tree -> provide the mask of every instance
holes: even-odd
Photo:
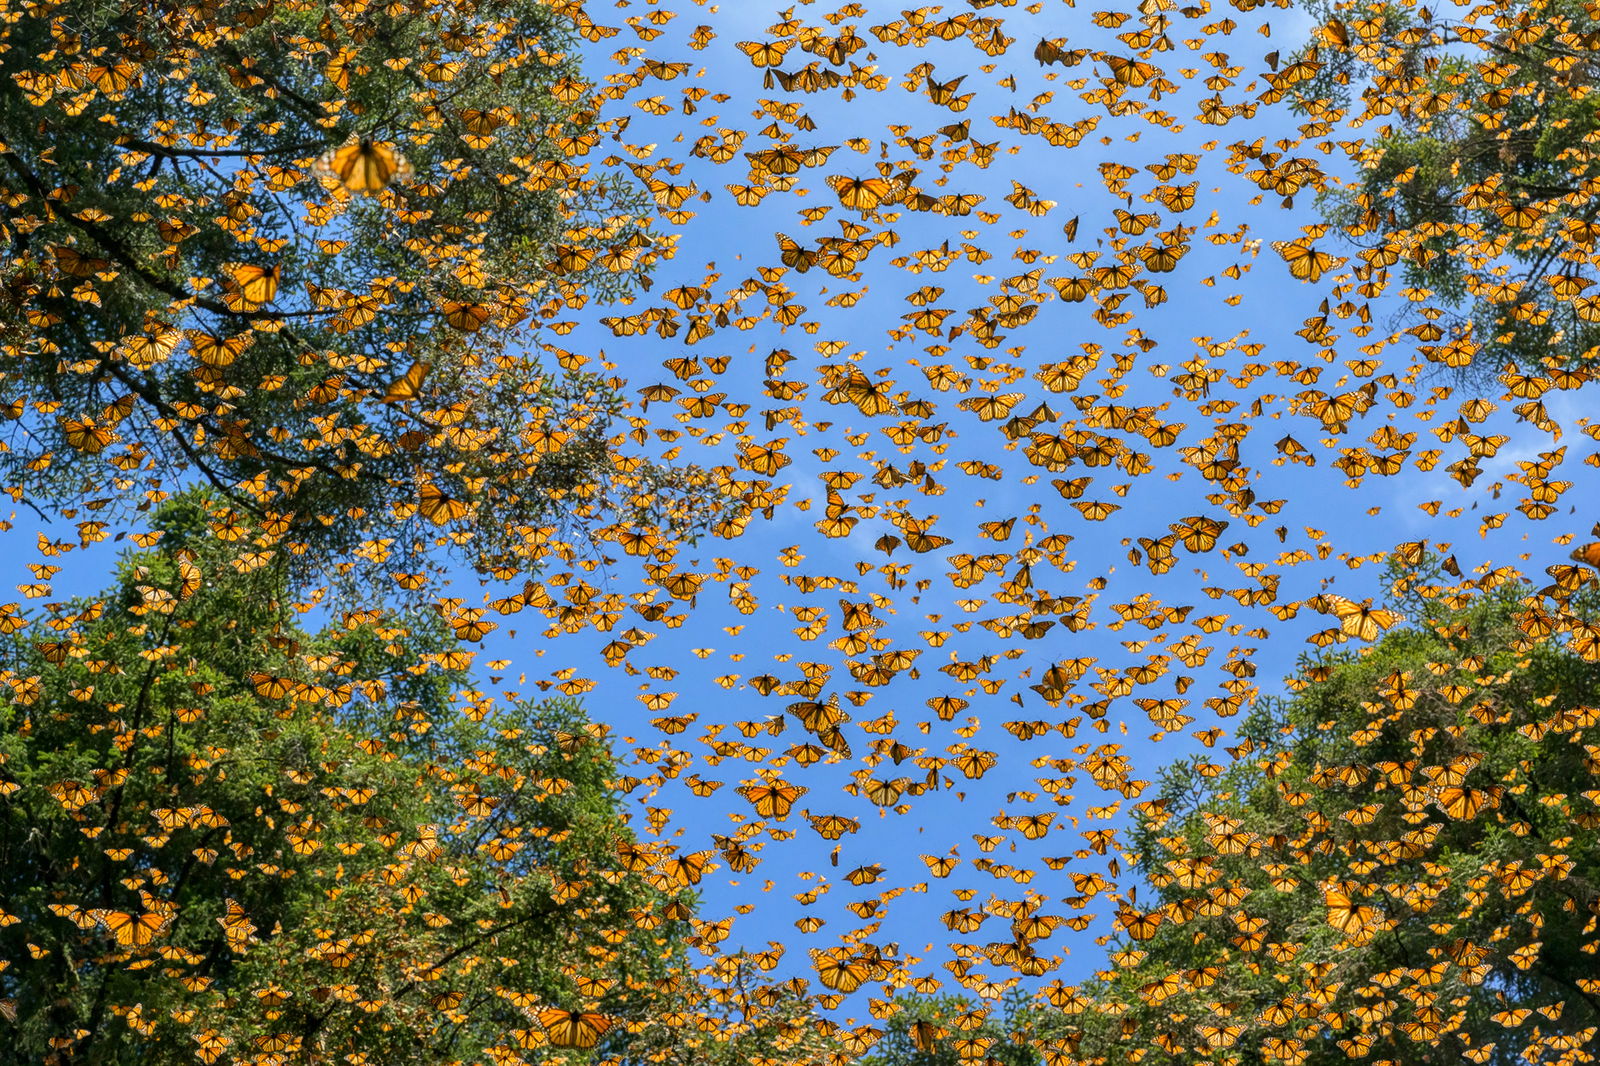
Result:
[[[860,1066],[957,1066],[969,1063],[985,1066],[1036,1066],[1040,1060],[1037,1045],[1053,1025],[1028,995],[1014,991],[1001,1002],[999,1011],[960,995],[909,995],[896,998],[884,1035],[860,1061]]]
[[[577,35],[594,28],[545,4],[216,0],[197,4],[67,0],[21,7],[0,26],[0,316],[6,361],[0,403],[13,428],[0,467],[7,490],[51,502],[114,498],[180,477],[199,480],[288,544],[309,542],[334,554],[387,536],[395,553],[484,514],[477,561],[509,565],[529,538],[549,524],[666,526],[682,536],[705,527],[720,512],[700,472],[620,456],[618,382],[585,369],[583,357],[565,353],[556,367],[530,355],[527,324],[637,289],[661,249],[643,213],[649,201],[631,179],[581,158],[611,130],[594,118],[599,99],[576,66]]]
[[[750,978],[756,971],[746,952],[715,959],[697,973],[696,980],[683,986],[676,1011],[662,1012],[629,1043],[630,1061],[668,1066],[839,1066],[852,1060],[834,1022],[818,1015],[816,1003],[805,993],[803,982],[757,983]]]
[[[281,565],[257,566],[207,533],[203,506],[192,494],[157,512],[158,544],[124,559],[115,586],[99,599],[58,604],[34,621],[8,615],[3,678],[11,695],[0,715],[0,990],[14,1053],[31,1062],[91,1064],[289,1060],[317,1063],[491,1062],[537,1047],[539,1057],[585,1056],[559,1047],[570,1010],[575,1043],[592,1026],[603,1054],[621,1059],[637,1029],[674,997],[692,898],[625,857],[633,839],[615,803],[615,770],[601,731],[570,700],[497,707],[461,685],[467,658],[440,621],[352,611],[315,634],[298,626]]]
[[[1404,4],[1315,3],[1310,7],[1321,25],[1293,62],[1272,76],[1274,90],[1316,120],[1340,119],[1377,127],[1373,135],[1344,143],[1358,169],[1354,186],[1324,194],[1328,217],[1361,246],[1355,279],[1380,285],[1398,267],[1406,286],[1426,291],[1422,318],[1409,329],[1428,359],[1493,375],[1509,365],[1524,374],[1575,369],[1600,359],[1600,305],[1587,292],[1596,280],[1595,246],[1600,232],[1592,202],[1600,184],[1600,158],[1594,147],[1600,128],[1593,97],[1600,75],[1595,59],[1600,19],[1595,6],[1574,0],[1534,0],[1520,4],[1438,9]]]
[[[1366,655],[1336,654],[1308,664],[1294,696],[1262,704],[1243,725],[1227,768],[1199,758],[1178,762],[1163,773],[1158,798],[1146,802],[1130,845],[1153,898],[1128,897],[1120,907],[1111,967],[1081,993],[1092,1005],[1073,1036],[1077,1061],[1344,1063],[1352,1057],[1405,1064],[1582,1061],[1600,1028],[1600,989],[1594,956],[1600,948],[1600,846],[1596,748],[1587,740],[1600,715],[1600,663],[1592,646],[1547,639],[1545,608],[1527,586],[1508,584],[1473,597],[1454,592],[1413,599],[1415,624],[1389,631]],[[1574,614],[1594,621],[1593,594],[1572,599]]]

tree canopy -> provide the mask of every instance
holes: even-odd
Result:
[[[463,653],[442,622],[354,612],[314,633],[298,624],[281,565],[238,572],[192,496],[158,511],[159,543],[123,559],[116,584],[100,597],[63,603],[34,625],[11,625],[3,660],[12,695],[0,729],[0,899],[4,899],[0,985],[16,1053],[34,1062],[172,1063],[280,1055],[300,1061],[490,1061],[496,1053],[588,1047],[584,1026],[614,1055],[660,1011],[684,962],[682,932],[694,900],[625,861],[633,838],[616,804],[615,769],[604,736],[569,699],[504,706],[487,715],[459,705]]]
[[[983,1062],[986,1066],[1037,1066],[1041,1058],[1037,1046],[1042,1034],[1053,1025],[1028,996],[1014,993],[1001,1002],[999,1012],[970,998],[956,995],[906,995],[897,1000],[882,1038],[859,1061],[862,1066],[956,1066],[961,1063]]]
[[[1406,285],[1430,293],[1429,315],[1411,327],[1418,339],[1443,351],[1448,365],[1493,373],[1510,363],[1532,374],[1547,364],[1567,368],[1592,364],[1600,352],[1600,307],[1587,292],[1595,282],[1593,197],[1600,188],[1600,161],[1594,147],[1599,126],[1592,97],[1597,88],[1594,54],[1600,39],[1600,20],[1593,5],[1572,0],[1542,0],[1505,7],[1484,20],[1454,8],[1385,4],[1363,9],[1328,3],[1310,5],[1322,22],[1292,64],[1307,76],[1289,89],[1309,114],[1336,104],[1375,124],[1375,136],[1350,145],[1360,170],[1352,187],[1325,192],[1330,217],[1361,245],[1368,276],[1391,266],[1401,271]]]
[[[8,209],[0,238],[8,363],[0,398],[13,427],[0,469],[13,494],[66,503],[137,496],[151,475],[184,471],[291,542],[349,553],[367,539],[386,541],[403,562],[416,538],[491,511],[476,557],[504,562],[523,539],[551,523],[636,522],[690,535],[718,514],[713,492],[690,470],[619,457],[616,383],[574,361],[537,360],[516,332],[566,306],[635,292],[660,250],[635,179],[613,168],[586,177],[569,160],[611,129],[583,108],[573,25],[540,3],[111,3],[71,0],[21,7],[0,28],[0,189]]]
[[[1467,604],[1426,608],[1415,625],[1391,630],[1365,655],[1333,654],[1308,665],[1293,696],[1265,702],[1241,725],[1226,768],[1200,756],[1164,769],[1156,798],[1145,801],[1130,843],[1150,897],[1130,891],[1120,911],[1113,969],[1088,993],[1096,1024],[1084,1023],[1073,1037],[1078,1061],[1294,1061],[1333,1063],[1367,1057],[1401,1063],[1530,1061],[1591,1046],[1600,1025],[1593,933],[1600,909],[1600,819],[1593,790],[1573,792],[1595,772],[1595,748],[1585,741],[1600,714],[1600,667],[1571,650],[1532,638],[1539,615],[1527,588],[1511,583]],[[1597,606],[1590,594],[1581,609],[1591,617]]]

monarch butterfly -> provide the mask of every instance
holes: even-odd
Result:
[[[1048,833],[1054,820],[1053,812],[1039,815],[1025,815],[1017,818],[1013,827],[1019,829],[1027,839],[1034,840],[1040,839]]]
[[[261,305],[271,302],[276,296],[281,275],[281,269],[277,264],[269,268],[248,264],[235,267],[231,272],[231,276],[241,298],[249,304]]]
[[[1208,551],[1215,547],[1219,536],[1227,529],[1229,522],[1221,521],[1205,516],[1186,517],[1182,522],[1169,524],[1169,528],[1181,539],[1186,549],[1192,552],[1201,552]]]
[[[231,337],[223,338],[199,331],[187,331],[191,346],[191,351],[195,358],[208,367],[220,368],[231,365],[239,355],[254,342],[254,334],[248,332]]]
[[[1505,225],[1512,228],[1528,228],[1533,226],[1544,216],[1545,212],[1541,205],[1528,201],[1513,202],[1509,201],[1501,201],[1494,206],[1494,212]]]
[[[101,910],[93,913],[115,938],[120,946],[142,947],[150,943],[165,930],[172,920],[170,915],[152,911],[136,915],[126,912]]]
[[[977,194],[962,193],[943,196],[938,199],[937,211],[953,216],[968,216],[985,198]]]
[[[926,1019],[922,1019],[910,1024],[908,1034],[914,1046],[923,1053],[932,1053],[935,1049],[939,1039],[948,1034],[947,1030]]]
[[[798,273],[805,273],[815,265],[818,257],[818,250],[804,247],[787,235],[779,232],[777,236],[780,249],[780,258],[784,265],[794,268]]]
[[[174,328],[157,325],[150,333],[133,335],[124,339],[119,348],[131,364],[141,369],[147,369],[157,362],[167,359],[177,348],[183,336],[182,332]]]
[[[352,136],[341,146],[328,151],[317,161],[316,170],[322,176],[340,182],[349,191],[369,195],[377,193],[396,179],[409,180],[413,175],[412,167],[406,157],[391,145],[362,136]]]
[[[856,991],[870,976],[872,971],[869,963],[864,960],[850,958],[842,959],[813,950],[812,958],[821,983],[826,987],[847,994]]]
[[[960,112],[967,107],[976,94],[970,93],[958,95],[956,91],[965,79],[966,75],[959,76],[945,83],[936,82],[929,73],[926,77],[926,90],[931,101],[937,105],[944,106],[955,112]]]
[[[489,321],[492,309],[487,305],[454,301],[446,301],[441,304],[441,308],[449,325],[462,332],[470,333],[478,331]]]
[[[419,513],[425,518],[438,525],[442,525],[465,516],[469,510],[469,504],[464,500],[448,496],[431,482],[422,486],[419,499]]]
[[[867,416],[888,414],[894,411],[894,404],[888,395],[889,383],[883,382],[876,384],[858,369],[852,368],[852,373],[823,396],[826,402],[838,404],[852,403]]]
[[[250,920],[243,908],[236,900],[226,899],[227,913],[216,921],[223,927],[229,948],[236,952],[244,952],[253,939],[252,935],[257,927]]]
[[[95,927],[97,920],[94,915],[73,904],[53,903],[47,906],[50,911],[58,916],[72,921],[79,929],[88,930]],[[22,920],[12,915],[8,915],[0,925],[16,924]]]
[[[1119,83],[1132,87],[1144,86],[1151,78],[1158,76],[1160,72],[1154,65],[1135,59],[1112,55],[1108,55],[1103,58],[1109,67],[1114,78]]]
[[[1500,793],[1498,786],[1487,790],[1479,790],[1458,786],[1439,788],[1434,800],[1448,816],[1456,820],[1471,820],[1483,809],[1497,807],[1499,803]]]
[[[760,817],[783,819],[790,813],[793,803],[809,789],[805,787],[786,782],[769,783],[747,786],[738,790],[754,807]]]
[[[1103,501],[1082,501],[1072,505],[1080,511],[1085,519],[1091,521],[1103,521],[1117,510],[1121,509],[1121,505]]]
[[[1579,563],[1595,567],[1600,567],[1600,541],[1595,541],[1581,546],[1573,550],[1569,557]]]
[[[788,41],[761,42],[745,41],[735,43],[737,47],[749,57],[755,67],[775,67],[781,63],[789,47]]]
[[[1153,273],[1161,273],[1174,271],[1178,263],[1187,250],[1186,246],[1180,245],[1171,246],[1153,246],[1142,249],[1139,253],[1149,271]]]
[[[425,361],[419,361],[412,364],[402,376],[390,384],[382,399],[383,403],[396,403],[416,398],[419,394],[420,388],[432,365]]]
[[[510,123],[513,115],[507,107],[499,107],[489,111],[477,109],[465,109],[459,114],[466,131],[459,136],[468,146],[477,149],[486,148],[492,142],[497,131]]]
[[[806,814],[813,828],[824,840],[840,840],[845,834],[857,832],[860,824],[857,820],[836,814],[818,815]]]
[[[575,982],[580,994],[584,996],[598,996],[603,995],[615,985],[615,980],[610,978],[581,975],[575,978]]]
[[[139,67],[125,60],[120,60],[108,65],[97,65],[89,68],[88,75],[98,90],[104,94],[111,96],[122,93],[142,80],[142,73]]]
[[[696,884],[700,881],[712,852],[708,850],[693,853],[666,860],[661,863],[661,869],[668,879],[680,885],[686,886]]]
[[[538,1019],[545,1029],[551,1044],[556,1047],[577,1048],[593,1048],[601,1037],[614,1023],[606,1015],[589,1012],[575,1012],[560,1008],[549,1008],[539,1012]]]
[[[890,807],[897,803],[910,783],[910,779],[904,777],[887,780],[868,777],[864,783],[862,793],[871,802],[880,807]]]
[[[1348,635],[1363,640],[1376,640],[1383,630],[1390,627],[1400,620],[1400,616],[1394,612],[1365,605],[1358,606],[1351,604],[1350,609],[1336,611],[1341,623],[1341,630]]]
[[[872,210],[893,197],[894,186],[882,177],[863,179],[834,176],[828,180],[840,201],[847,208],[864,212]]]
[[[98,454],[108,445],[118,439],[118,435],[108,426],[98,424],[92,420],[60,419],[60,425],[67,442],[74,448],[88,454]]]
[[[1117,926],[1123,929],[1133,940],[1147,940],[1153,936],[1164,920],[1164,915],[1159,911],[1141,913],[1125,905],[1119,910],[1116,922]]]
[[[702,797],[712,795],[725,784],[721,781],[704,779],[696,775],[685,780],[694,794]],[[692,720],[693,716],[682,716],[685,721]],[[654,719],[653,722],[665,722],[667,719]],[[662,730],[668,733],[672,730]]]
[[[598,254],[597,249],[572,245],[560,244],[553,249],[556,257],[552,267],[559,273],[576,273],[586,268]]]
[[[558,731],[556,735],[557,747],[566,754],[575,754],[582,751],[588,747],[593,737],[590,731],[592,726],[586,728],[585,732]]]
[[[752,181],[765,174],[780,180],[796,174],[805,166],[820,164],[826,157],[819,159],[808,159],[807,151],[793,145],[782,145],[756,152],[744,152],[750,164]],[[789,188],[784,185],[779,188]]]
[[[249,678],[257,695],[272,699],[283,699],[296,689],[296,682],[286,678],[276,676],[259,671],[250,673]]]
[[[487,634],[497,628],[497,623],[464,613],[462,617],[455,619],[450,623],[457,639],[468,642],[481,642]]]
[[[807,701],[788,705],[786,709],[798,717],[802,726],[809,731],[818,732],[838,725],[848,720],[848,716],[839,705],[837,694],[832,694],[827,702]]]
[[[1271,244],[1288,265],[1292,276],[1297,279],[1315,282],[1327,271],[1345,262],[1344,257],[1336,257],[1305,244],[1276,241]]]
[[[754,206],[764,199],[770,190],[765,186],[758,185],[754,186],[735,184],[726,184],[725,188],[734,196],[736,202],[742,206]]]
[[[178,593],[178,600],[186,600],[202,586],[202,572],[195,562],[195,554],[187,549],[181,549],[176,555],[179,570],[180,582]]]
[[[952,761],[952,765],[962,772],[964,776],[971,780],[976,780],[981,778],[992,768],[997,764],[998,760],[994,753],[981,750],[973,750],[962,754]]]
[[[1013,408],[1025,398],[1025,394],[1013,392],[1003,394],[969,398],[958,402],[957,407],[975,412],[981,421],[993,421],[1008,415]]]
[[[1350,886],[1341,884],[1335,887],[1325,889],[1324,895],[1329,924],[1339,932],[1349,935],[1362,931],[1376,919],[1377,911],[1373,907],[1356,903],[1350,894]]]

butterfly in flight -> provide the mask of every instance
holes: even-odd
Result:
[[[317,160],[316,172],[332,181],[336,181],[352,192],[370,195],[376,194],[396,180],[407,181],[415,174],[405,155],[391,145],[362,136],[352,136],[341,146],[328,150]]]

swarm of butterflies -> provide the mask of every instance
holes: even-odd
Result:
[[[900,994],[961,990],[985,1010],[1016,988],[1070,1015],[1086,973],[1067,960],[1120,945],[1113,968],[1183,910],[1140,907],[1123,830],[1131,813],[1151,814],[1162,745],[1206,754],[1295,669],[1294,653],[1360,655],[1411,618],[1381,571],[1412,572],[1411,594],[1459,608],[1530,571],[1521,632],[1600,662],[1600,631],[1580,606],[1600,569],[1594,359],[1558,331],[1540,364],[1483,365],[1492,339],[1460,307],[1485,300],[1518,328],[1595,321],[1596,166],[1588,148],[1567,153],[1567,177],[1479,182],[1457,194],[1413,185],[1418,167],[1394,174],[1388,198],[1448,195],[1467,221],[1401,226],[1386,199],[1354,192],[1407,122],[1479,129],[1475,150],[1512,158],[1540,134],[1531,63],[1586,100],[1600,14],[1590,5],[1331,5],[1312,21],[1285,0],[1142,0],[1112,9],[988,0],[919,8],[801,2],[753,21],[746,4],[548,2],[582,59],[548,99],[571,114],[558,160],[529,158],[495,182],[553,199],[568,228],[522,278],[481,278],[470,231],[427,248],[430,269],[478,295],[435,302],[429,326],[524,347],[554,372],[594,370],[627,398],[607,446],[639,516],[569,496],[581,533],[558,522],[515,528],[510,550],[475,559],[486,591],[410,569],[389,572],[394,594],[430,601],[463,646],[439,666],[469,666],[509,693],[579,695],[614,734],[639,842],[619,844],[619,865],[726,910],[694,918],[703,979],[725,1000],[805,995],[860,1054],[876,1044]],[[551,116],[455,106],[449,56],[477,51],[511,65],[560,62],[536,39],[500,39],[488,12],[435,0],[441,47],[411,63],[460,154],[421,168],[415,130],[358,114],[301,154],[298,174],[240,173],[241,200],[292,211],[331,255],[349,255],[332,204],[411,218],[448,199],[481,150],[518,131],[562,128]],[[253,332],[293,328],[298,317],[380,323],[401,297],[382,275],[361,296],[320,294],[275,263],[271,248],[245,241],[214,292],[248,327],[226,339],[192,325],[194,294],[178,292],[157,316],[108,326],[109,369],[171,359],[219,368],[244,357]],[[281,427],[241,424],[207,437],[133,391],[94,411],[58,412],[47,395],[21,397],[10,417],[48,418],[72,450],[107,458],[130,497],[147,490],[116,446],[144,413],[158,432],[188,432],[196,455],[272,447]],[[584,426],[541,424],[531,395],[520,440],[481,437],[453,415],[432,362],[400,357],[369,401],[466,450],[505,448],[505,489]],[[466,546],[496,523],[484,486],[441,466],[401,484],[359,551],[383,560],[397,535]],[[89,54],[18,86],[35,108],[81,107],[171,78],[154,40],[140,59]],[[643,518],[649,463],[685,465],[729,507],[700,541]],[[175,914],[151,889],[124,909],[83,904],[131,967],[156,957]],[[239,541],[241,572],[288,548],[295,483],[246,485],[265,521],[216,524]],[[1435,785],[1433,818],[1506,821],[1499,801],[1526,781],[1485,782],[1464,762],[1460,780]],[[595,1049],[616,1022],[591,1002],[529,1004],[552,1047]],[[1329,884],[1325,936],[1358,945],[1385,932],[1380,906]],[[92,306],[96,280],[137,266],[55,246],[52,283]],[[327,702],[329,680],[309,664],[300,676],[253,676],[264,700]],[[656,260],[649,286],[605,302],[571,279],[630,270]],[[638,218],[593,219],[586,206],[619,181],[639,190]],[[360,80],[359,48],[319,51],[327,80]],[[364,2],[319,7],[354,40],[373,15]],[[1430,289],[1428,268],[1456,262],[1466,292]],[[1243,945],[1256,944],[1246,905],[1214,893],[1206,906],[1233,907]],[[1492,86],[1476,97],[1427,77],[1445,68]],[[39,563],[23,600],[49,597],[59,564]],[[58,206],[85,228],[108,223],[63,193]],[[1219,818],[1215,847],[1257,845]],[[77,525],[82,547],[107,535],[93,516]],[[451,369],[496,381],[495,358]],[[1299,973],[1290,950],[1251,964]],[[1075,1064],[1073,1046],[1047,1046],[1049,1066]],[[362,433],[356,406],[327,435]],[[1293,1064],[1306,1052],[1286,1044],[1263,1053]],[[1425,975],[1386,982],[1424,997]],[[1594,807],[1593,779],[1565,789]],[[955,1036],[916,1031],[924,1051]],[[157,120],[139,139],[179,137]],[[419,437],[370,444],[415,451]]]

